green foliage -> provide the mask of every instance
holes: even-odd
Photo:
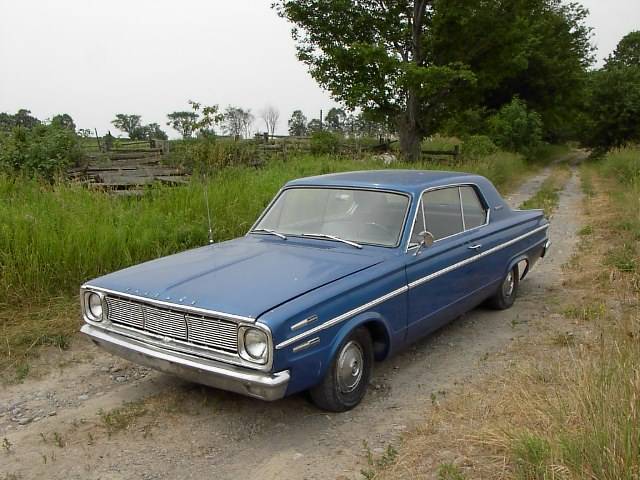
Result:
[[[465,0],[440,0],[435,2],[430,50],[440,63],[457,61],[467,65],[477,78],[476,88],[467,90],[466,102],[481,105],[490,110],[497,110],[517,95],[542,116],[546,138],[551,141],[562,140],[575,129],[575,112],[581,107],[585,83],[585,70],[593,62],[593,48],[590,41],[590,28],[586,26],[587,10],[579,4],[554,0],[515,0],[507,2],[496,0],[483,1],[480,9],[478,3]],[[456,134],[482,133],[477,131],[463,132]]]
[[[498,148],[489,136],[482,135],[472,135],[463,139],[462,154],[465,158],[477,159],[496,153]]]
[[[10,132],[15,127],[20,127],[30,129],[41,123],[38,119],[32,116],[30,110],[24,109],[20,109],[16,114],[12,115],[5,112],[0,113],[0,132]]]
[[[126,133],[130,139],[138,139],[138,134],[141,130],[142,126],[141,121],[141,116],[133,114],[116,114],[116,118],[110,122],[118,129]]]
[[[498,112],[488,120],[491,137],[496,144],[504,149],[528,155],[532,153],[541,145],[542,133],[542,122],[539,115],[535,112],[528,109],[524,102],[518,98],[514,98],[510,103],[502,107]]]
[[[71,116],[65,113],[66,114],[60,114],[56,115],[52,118],[50,123],[55,126],[61,128],[65,128],[70,130],[74,132],[76,131],[76,126]]]
[[[475,80],[473,74],[463,65],[456,61],[436,65],[433,55],[428,54],[431,13],[427,9],[427,2],[414,2],[407,0],[385,4],[376,2],[346,2],[342,0],[281,0],[275,3],[278,13],[296,25],[293,34],[297,44],[298,58],[309,66],[311,75],[349,109],[360,108],[374,120],[382,122],[392,121],[396,123],[401,139],[401,151],[409,158],[414,160],[419,157],[420,140],[427,134],[431,133],[458,101],[458,93]]]
[[[310,143],[311,145],[311,152],[315,154],[337,154],[342,143],[343,138],[341,135],[326,130],[324,131],[313,131]]]
[[[294,136],[304,136],[308,134],[307,127],[307,119],[301,110],[295,110],[288,121],[288,129],[289,135]]]
[[[619,66],[613,66],[591,73],[591,95],[589,99],[588,114],[588,122],[585,134],[584,143],[601,151],[623,146],[640,140],[640,66],[623,67]]]
[[[626,35],[618,44],[613,54],[608,57],[606,61],[606,68],[621,67],[640,67],[640,31],[633,31]]]
[[[220,113],[218,105],[204,106],[201,103],[189,100],[188,104],[192,107],[192,111],[178,111],[167,114],[168,121],[167,125],[171,127],[182,135],[183,139],[189,139],[196,133],[201,133],[205,136],[214,131],[214,127],[224,119],[224,115]]]
[[[225,132],[229,135],[236,138],[249,138],[251,131],[251,127],[254,120],[254,116],[249,109],[245,109],[238,107],[228,106],[223,115],[223,127]]]
[[[456,465],[452,463],[443,463],[438,467],[437,474],[437,480],[465,480],[466,478],[461,469]]]
[[[50,180],[58,173],[75,163],[81,155],[78,138],[74,132],[57,124],[46,125],[42,124],[37,124],[30,129],[22,127],[14,127],[10,133],[0,133],[0,170],[9,173],[16,173],[20,172],[30,176],[41,176]]]

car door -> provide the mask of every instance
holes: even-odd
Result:
[[[421,197],[411,235],[407,258],[406,271],[409,289],[408,296],[408,341],[418,338],[438,328],[460,314],[455,311],[455,305],[467,294],[466,268],[450,268],[454,265],[470,257],[472,251],[464,234],[463,214],[458,186],[426,191]],[[423,231],[429,231],[434,236],[434,243],[429,247],[421,248],[417,246]]]

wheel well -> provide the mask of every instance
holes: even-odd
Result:
[[[380,321],[370,321],[362,325],[370,332],[372,340],[375,360],[378,361],[385,359],[389,351],[389,342],[390,340],[385,326]]]

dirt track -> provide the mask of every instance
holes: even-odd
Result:
[[[417,424],[431,404],[459,385],[495,366],[488,358],[499,356],[516,337],[531,334],[526,323],[546,316],[545,294],[562,287],[562,267],[575,247],[582,198],[575,171],[563,190],[550,230],[554,248],[521,285],[520,296],[513,309],[502,312],[477,309],[396,357],[377,365],[370,391],[361,406],[345,414],[326,414],[317,410],[301,395],[273,403],[265,403],[233,394],[197,386],[113,358],[80,338],[66,355],[71,364],[40,379],[5,388],[0,394],[0,437],[6,437],[8,444],[0,453],[0,475],[15,474],[20,478],[140,478],[151,479],[202,478],[264,478],[292,479],[359,478],[359,469],[365,466],[362,442],[366,442],[374,453],[380,453],[405,430]],[[97,412],[118,408],[122,403],[151,398],[145,404],[151,413],[143,416],[129,429],[108,435]],[[507,198],[514,207],[535,193],[550,170],[546,169]]]

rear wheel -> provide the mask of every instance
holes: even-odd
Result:
[[[489,305],[496,309],[502,310],[510,308],[514,304],[519,286],[519,274],[517,264],[507,273],[495,295],[489,299]]]
[[[341,412],[349,410],[359,404],[366,392],[372,373],[374,359],[372,341],[369,331],[362,327],[355,330],[344,340],[326,373],[321,383],[310,390],[311,399],[317,406],[325,410],[336,412]]]

